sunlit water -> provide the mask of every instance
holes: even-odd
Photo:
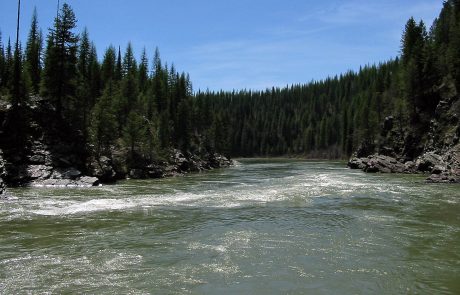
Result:
[[[344,168],[344,163],[285,160],[240,160],[233,168],[163,180],[126,181],[116,185],[85,189],[17,189],[9,191],[18,198],[0,202],[0,294],[61,294],[65,293],[112,294],[460,294],[460,185],[428,185],[423,183],[424,176],[366,174]]]

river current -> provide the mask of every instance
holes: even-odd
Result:
[[[325,162],[273,159],[245,159],[237,161],[235,167],[182,177],[156,180],[127,180],[118,184],[86,189],[60,189],[26,188],[8,190],[15,198],[0,202],[0,294],[283,294],[460,294],[460,185],[424,184],[424,176],[371,174],[346,169],[344,162]]]

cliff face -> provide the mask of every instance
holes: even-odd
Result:
[[[404,127],[391,116],[387,117],[382,127],[382,139],[376,154],[367,154],[355,155],[349,162],[349,167],[355,169],[361,169],[367,172],[398,173],[429,173],[428,182],[460,182],[460,101],[458,92],[453,82],[447,81],[436,90],[440,100],[433,115],[430,119],[428,126],[418,126]]]

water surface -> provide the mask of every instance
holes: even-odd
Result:
[[[119,294],[460,294],[460,187],[456,185],[428,185],[423,183],[424,176],[366,174],[344,168],[344,163],[289,160],[259,160],[241,160],[232,168],[178,178],[139,181],[129,180],[116,185],[85,189],[20,189],[10,190],[18,199],[0,202],[0,294],[57,294],[68,293]]]

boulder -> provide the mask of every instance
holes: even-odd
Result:
[[[436,154],[433,152],[428,152],[419,157],[416,161],[416,170],[422,172],[432,172],[436,165],[437,166],[444,166],[445,164],[443,161],[441,156]]]
[[[442,158],[441,164],[436,164],[431,171],[432,174],[428,177],[426,181],[430,183],[460,183],[460,144],[458,144],[447,151]]]
[[[29,178],[33,180],[38,179],[46,179],[50,177],[52,173],[52,168],[51,166],[41,165],[29,165],[27,168],[27,174]]]
[[[216,153],[214,153],[209,155],[208,160],[209,164],[211,168],[222,168],[231,166],[232,162],[231,160],[224,156]]]
[[[73,167],[69,167],[71,168],[59,168],[54,170],[52,174],[51,178],[56,179],[68,179],[75,180],[79,178],[82,174],[79,170]]]
[[[90,166],[91,174],[99,179],[103,182],[115,182],[116,180],[116,175],[117,175],[113,167],[112,161],[107,157],[106,156],[102,156],[98,159],[92,159]]]
[[[98,186],[100,183],[99,179],[97,177],[83,176],[76,181],[77,186],[82,187]]]
[[[412,169],[412,163],[405,164],[392,157],[381,155],[373,155],[366,158],[353,158],[348,162],[348,166],[352,169],[360,169],[366,172],[371,173],[381,172],[382,173],[406,173]]]
[[[407,170],[405,165],[394,158],[388,156],[380,155],[369,156],[369,160],[366,165],[365,171],[368,172],[372,172],[393,173],[403,173]]]
[[[367,162],[367,158],[359,158],[353,157],[355,158],[351,158],[348,163],[347,166],[352,169],[359,169],[364,170],[366,167]]]

